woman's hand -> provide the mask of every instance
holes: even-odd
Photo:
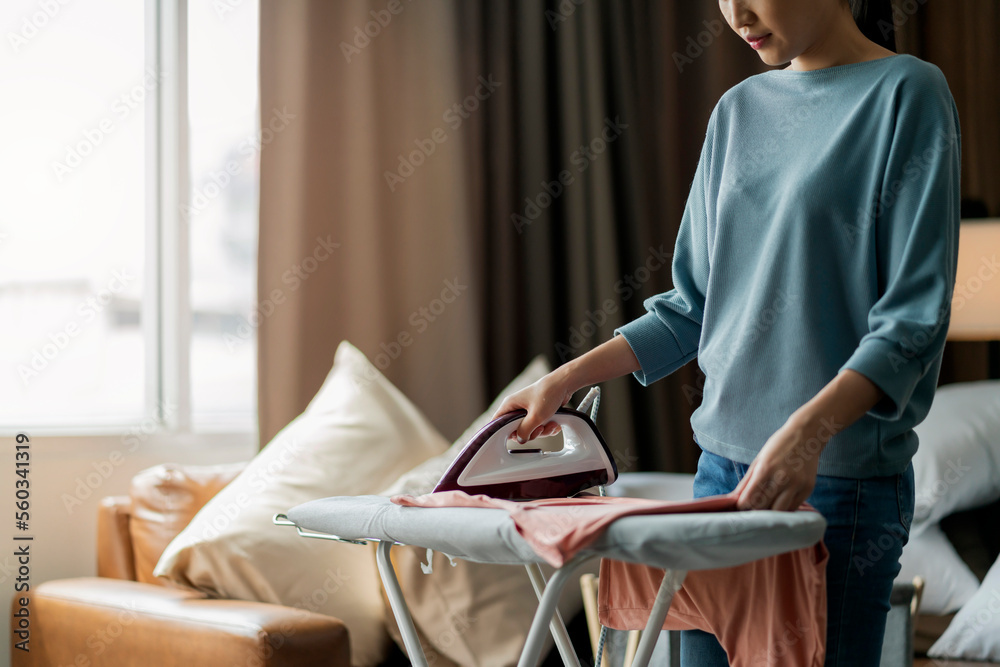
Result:
[[[832,432],[824,440],[811,425],[800,425],[794,422],[787,422],[770,437],[751,464],[746,474],[736,487],[738,495],[737,505],[738,509],[767,509],[795,511],[811,494],[816,482],[820,454]]]
[[[851,425],[885,397],[884,392],[865,376],[851,369],[844,369],[814,397],[791,415],[783,426],[770,437],[753,461],[747,473],[737,486],[739,509],[759,509],[796,510],[811,494],[816,482],[820,454],[834,435]]]
[[[522,444],[537,437],[553,435],[559,432],[560,428],[558,424],[548,421],[555,413],[558,408],[568,403],[577,388],[571,387],[567,380],[567,374],[558,368],[531,385],[505,398],[500,407],[490,420],[518,409],[528,410],[526,416],[512,435]]]
[[[539,436],[556,434],[560,430],[558,425],[549,421],[558,408],[568,403],[575,392],[581,388],[609,380],[639,370],[640,365],[624,336],[614,336],[612,339],[559,367],[533,384],[505,399],[491,419],[495,419],[503,414],[522,408],[528,412],[513,435],[522,443]]]

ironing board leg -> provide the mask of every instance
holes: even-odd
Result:
[[[687,572],[683,570],[666,570],[657,593],[646,627],[642,634],[636,654],[631,667],[646,667],[651,656],[675,594],[681,587]]]
[[[413,621],[408,609],[392,565],[390,557],[390,551],[393,545],[392,541],[380,541],[377,548],[377,566],[405,646],[411,665],[418,667],[427,667],[427,661],[419,641]]]
[[[580,663],[570,639],[560,612],[557,607],[550,623],[550,629],[565,667],[580,667]],[[546,585],[544,574],[538,564],[527,564],[525,566],[537,597],[541,601]]]
[[[538,663],[546,630],[556,610],[557,603],[563,590],[574,572],[585,562],[595,556],[589,555],[578,555],[555,571],[545,588],[532,621],[528,635],[518,663],[518,667],[536,667]]]

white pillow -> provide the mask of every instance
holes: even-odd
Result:
[[[272,515],[307,501],[330,496],[374,493],[417,464],[447,448],[448,444],[419,411],[354,347],[346,341],[339,345],[331,372],[303,414],[283,429],[248,465],[242,473],[211,500],[167,547],[153,572],[173,583],[199,590],[216,597],[262,601],[307,609],[340,618],[349,629],[352,662],[354,666],[375,665],[383,661],[388,640],[383,603],[378,594],[379,579],[371,550],[367,547],[299,537],[294,529],[272,525]]]
[[[1000,661],[1000,559],[990,569],[975,596],[959,611],[942,636],[932,645],[927,655],[934,658],[958,658],[968,660],[981,660]]]
[[[423,548],[398,546],[393,549],[394,565],[417,629],[427,646],[428,661],[432,664],[439,661],[478,667],[506,667],[517,664],[538,602],[524,568],[454,560],[454,567],[443,554],[433,553],[431,573],[423,574],[428,552]],[[535,358],[517,378],[501,392],[490,406],[456,441],[448,451],[427,461],[402,477],[381,494],[411,493],[418,494],[430,492],[455,456],[481,427],[486,424],[506,396],[536,381],[548,373],[550,368],[543,356]],[[579,586],[569,586],[560,599],[559,609],[566,623],[582,609],[582,597]],[[580,570],[596,572],[599,562],[594,561],[591,567]],[[546,651],[552,646],[551,635],[546,634]],[[551,568],[542,566],[547,577],[552,574]],[[561,443],[561,436],[552,436],[551,441]],[[399,642],[398,630],[393,627],[393,633]]]
[[[913,532],[918,533],[956,511],[982,506],[1000,498],[1000,380],[945,385],[938,389],[926,419],[914,428],[919,438],[919,447],[913,459],[916,503],[913,521]]]
[[[902,552],[900,559],[901,570],[896,581],[911,582],[915,576],[921,576],[926,581],[920,608],[921,613],[942,615],[951,613],[959,609],[975,595],[980,583],[976,576],[960,557],[939,525],[935,524],[916,535],[911,535]]]

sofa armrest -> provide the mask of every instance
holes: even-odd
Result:
[[[97,575],[101,577],[135,581],[136,574],[129,523],[131,514],[131,499],[127,496],[105,497],[99,504],[97,520]]]
[[[298,667],[350,666],[348,630],[339,619],[294,608],[258,602],[210,599],[197,592],[113,579],[81,578],[49,581],[31,591],[30,653],[19,650],[13,645],[20,639],[12,634],[12,667],[47,667],[57,665],[117,667],[217,666]]]

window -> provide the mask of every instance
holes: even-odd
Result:
[[[258,8],[249,1],[234,6],[208,1],[188,3],[188,39],[191,196],[182,216],[188,223],[191,252],[191,404],[195,423],[226,419],[234,415],[254,415],[256,401],[256,328],[248,325],[248,317],[256,302],[256,277],[258,160],[261,146],[258,125],[257,40]]]
[[[104,0],[82,3],[5,0],[1,12],[9,29],[0,53],[1,117],[8,131],[0,160],[0,345],[0,429],[71,429],[113,426],[157,416],[174,428],[254,428],[256,340],[244,324],[255,303],[257,200],[257,5],[254,1],[172,0]]]

